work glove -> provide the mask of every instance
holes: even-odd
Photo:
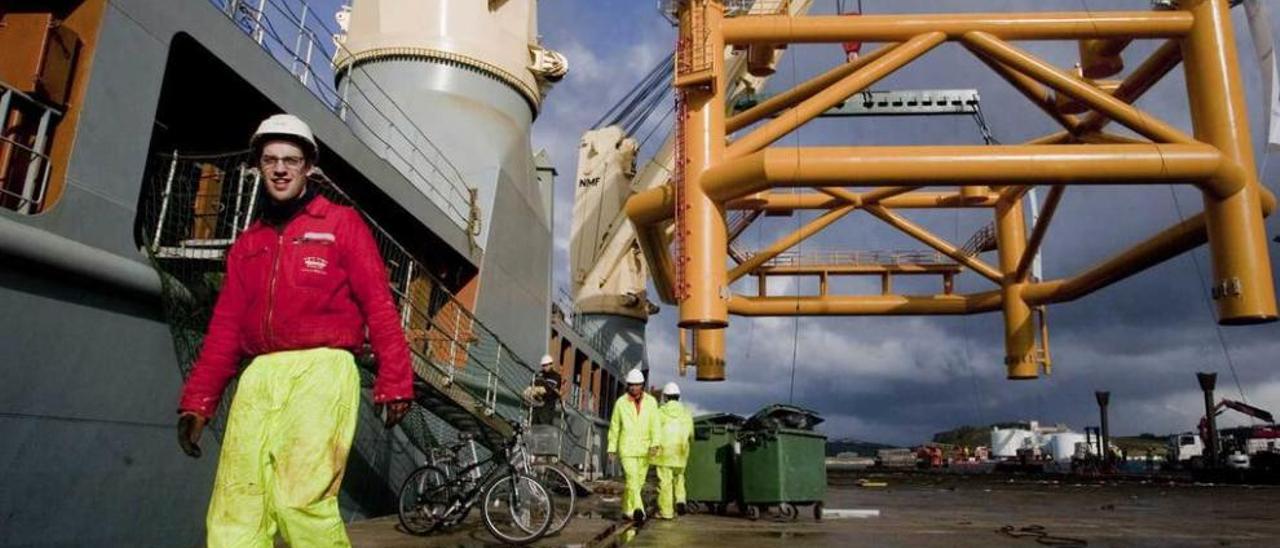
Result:
[[[387,403],[387,404],[379,404],[375,406],[375,413],[382,416],[384,407],[385,409],[384,425],[388,430],[401,422],[407,414],[412,403],[408,400],[401,400]]]
[[[193,458],[200,458],[202,452],[198,444],[204,428],[209,419],[192,412],[187,412],[182,412],[179,418],[177,426],[177,436],[180,447],[185,454]]]

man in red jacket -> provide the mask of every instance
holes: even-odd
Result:
[[[378,408],[386,407],[385,426],[390,429],[404,417],[413,398],[413,377],[407,345],[389,291],[384,264],[369,229],[355,210],[331,203],[306,183],[319,149],[308,125],[292,115],[275,115],[263,121],[251,141],[267,197],[261,217],[239,237],[228,253],[227,272],[199,358],[183,389],[177,433],[182,450],[196,459],[201,453],[197,443],[226,386],[244,359],[253,359],[242,373],[231,407],[207,521],[209,546],[271,546],[277,530],[292,546],[349,546],[336,498],[354,433],[360,403],[359,380],[352,352],[364,344],[367,334],[379,364],[373,399]]]

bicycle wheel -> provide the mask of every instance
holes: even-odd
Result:
[[[446,475],[436,467],[428,465],[417,469],[406,479],[399,491],[398,518],[405,530],[415,535],[425,535],[439,528],[444,524],[446,515],[453,500],[451,488]]]
[[[534,542],[543,536],[551,524],[553,511],[551,502],[544,487],[534,478],[524,475],[513,475],[503,477],[495,481],[487,488],[482,513],[484,523],[489,532],[502,542],[509,544],[521,545]]]
[[[568,476],[556,466],[550,465],[535,466],[534,473],[535,477],[546,490],[551,501],[553,509],[552,524],[543,536],[551,536],[559,533],[573,518],[576,499],[576,488]]]

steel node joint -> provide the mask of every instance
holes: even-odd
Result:
[[[1249,186],[1251,179],[1246,171],[1240,164],[1225,157],[1220,157],[1220,162],[1217,170],[1212,176],[1206,179],[1203,185],[1204,190],[1218,200],[1229,198],[1244,190]]]
[[[766,149],[745,156],[723,162],[706,170],[701,176],[700,183],[709,198],[718,202],[723,203],[731,199],[744,197],[768,188],[766,155],[774,149]],[[782,173],[774,176],[783,176]]]
[[[675,198],[675,189],[669,184],[660,186],[634,194],[626,201],[625,210],[628,217],[636,226],[640,227],[669,220],[674,216]]]

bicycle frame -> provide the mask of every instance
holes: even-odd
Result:
[[[462,495],[453,500],[443,516],[446,518],[469,511],[479,500],[488,485],[507,475],[513,476],[528,475],[531,469],[529,454],[524,447],[522,432],[517,431],[515,438],[507,447],[483,460],[479,460],[463,467],[455,472],[447,465],[441,469],[446,475],[446,483],[440,487],[458,488]],[[475,440],[469,440],[449,448],[456,458],[457,450],[465,446],[475,455]]]
[[[438,452],[434,451],[428,456],[427,463],[441,470],[450,480],[465,475],[470,475],[472,479],[478,481],[483,474],[481,468],[491,463],[498,461],[496,454],[482,461],[478,460],[476,449],[476,443],[473,438],[465,441],[451,445]],[[533,457],[525,446],[522,434],[518,434],[510,449],[506,449],[501,452],[507,455],[506,461],[522,473],[527,474],[531,473],[533,468]],[[468,451],[473,462],[468,465],[461,465],[459,457],[464,451]],[[439,453],[447,453],[450,457],[439,457]],[[455,471],[455,466],[462,466]]]
[[[476,441],[469,436],[456,443],[432,448],[427,452],[426,464],[414,472],[401,490],[400,520],[409,531],[424,533],[442,527],[451,527],[461,523],[476,505],[482,505],[486,527],[501,540],[507,539],[491,520],[487,497],[493,496],[493,490],[506,483],[516,490],[505,495],[513,509],[529,503],[544,504],[548,513],[546,527],[539,536],[548,531],[558,532],[564,528],[573,515],[574,497],[571,492],[565,504],[559,499],[554,503],[544,480],[540,479],[544,469],[535,463],[534,455],[525,445],[522,427],[513,424],[514,436],[501,448],[482,460],[477,459]],[[432,522],[426,526],[410,523],[407,512],[426,512]],[[524,480],[537,485],[527,502],[521,505]],[[572,481],[563,472],[555,471],[561,477],[551,482],[553,486],[567,485],[572,489]],[[416,510],[406,510],[406,489],[413,489]],[[518,527],[531,535],[534,531],[519,522]],[[433,469],[435,474],[418,475]],[[558,512],[561,516],[558,520],[554,517]]]

